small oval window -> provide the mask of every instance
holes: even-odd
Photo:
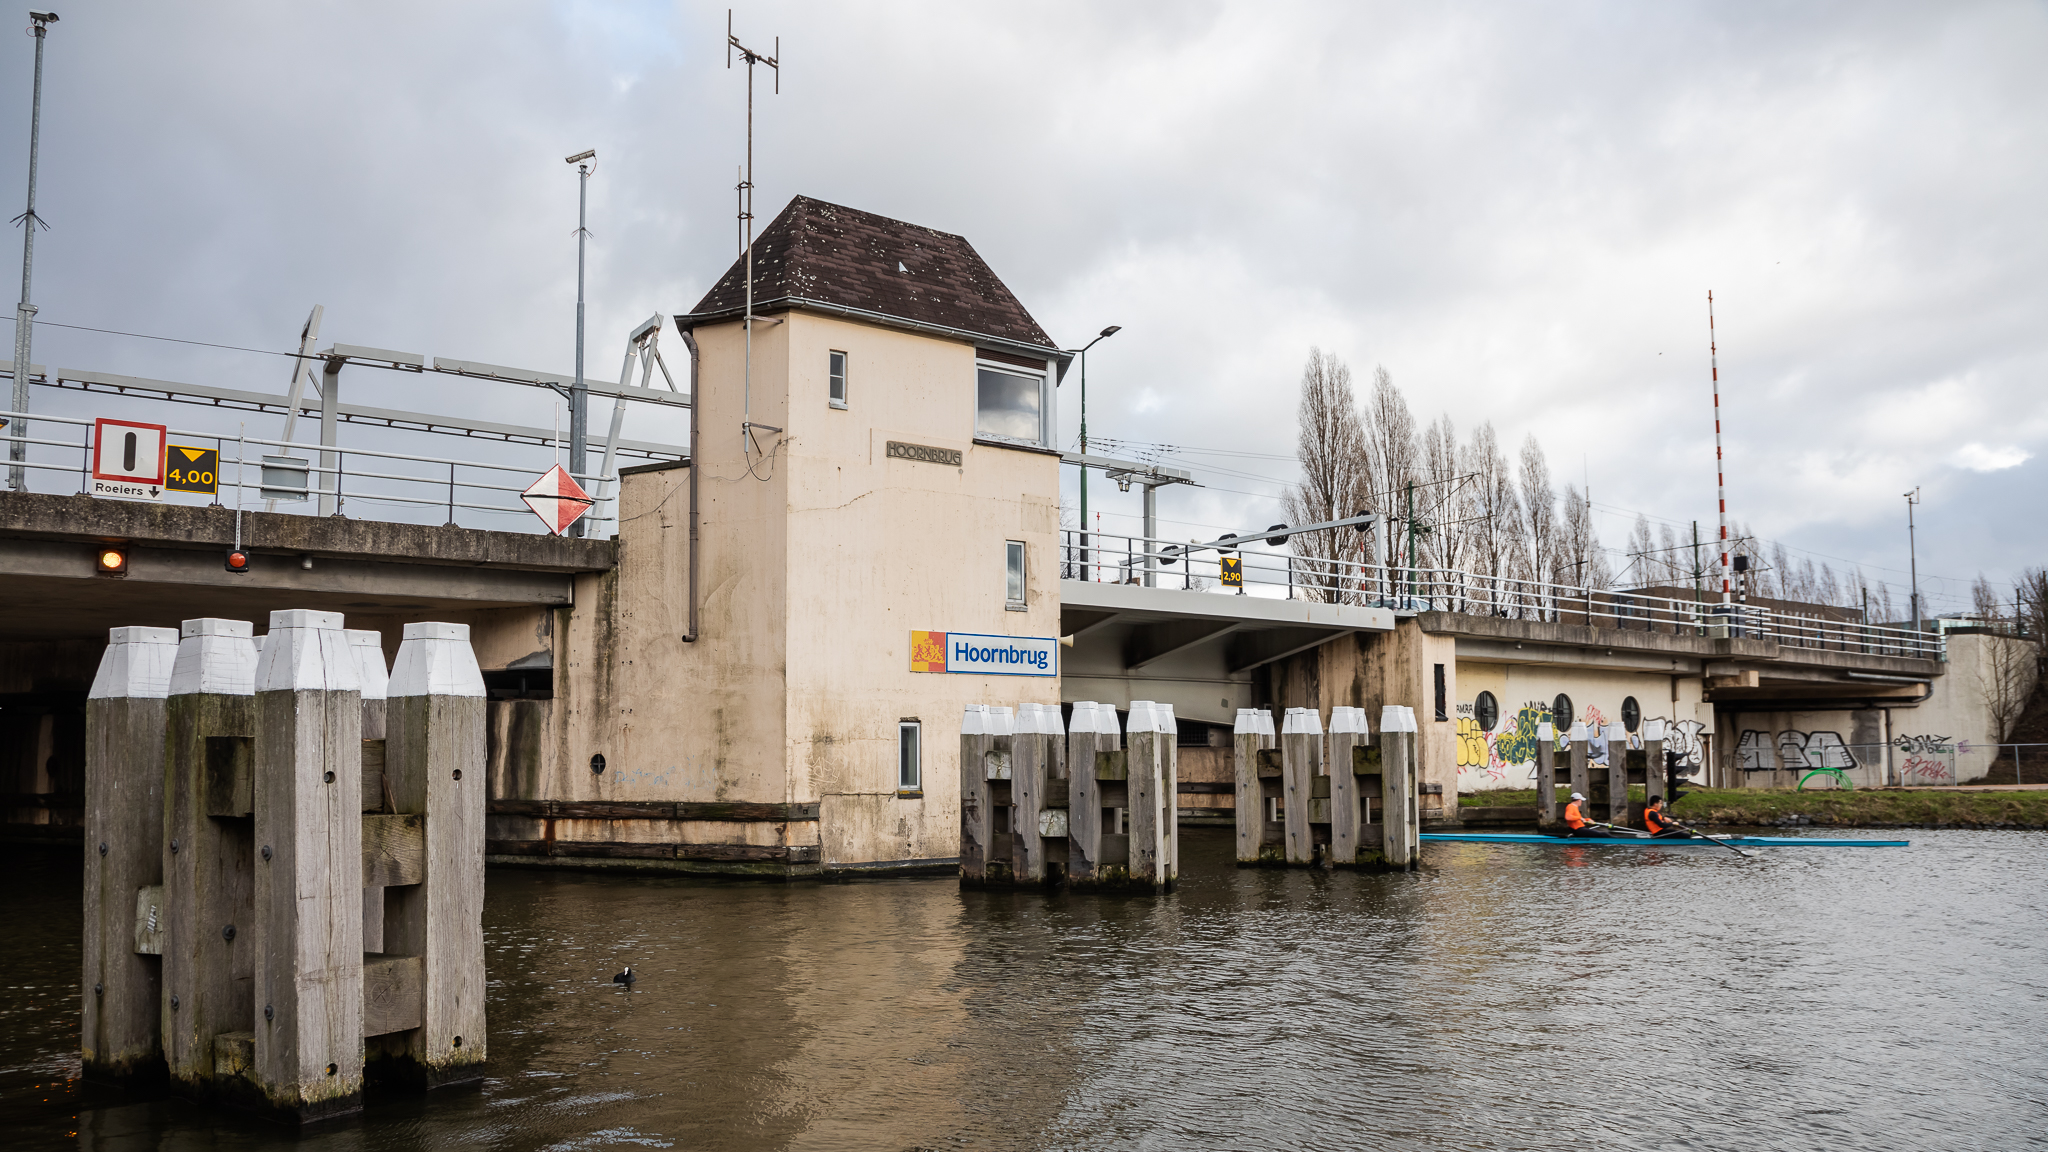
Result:
[[[1494,732],[1499,720],[1499,706],[1496,697],[1490,692],[1482,691],[1477,695],[1474,707],[1476,720],[1480,729],[1484,732]]]
[[[1559,737],[1563,738],[1564,730],[1569,728],[1574,721],[1573,702],[1567,694],[1559,693],[1552,702],[1552,723],[1559,731]]]
[[[1621,717],[1625,730],[1630,733],[1638,732],[1641,720],[1641,712],[1639,704],[1636,698],[1631,696],[1625,698],[1621,706]]]

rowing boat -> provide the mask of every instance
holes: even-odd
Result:
[[[1528,833],[1425,833],[1419,834],[1422,841],[1506,844],[1572,844],[1586,846],[1631,847],[1657,847],[1710,846],[1709,839],[1656,838],[1646,837],[1578,838]],[[1798,837],[1739,836],[1712,836],[1712,843],[1742,847],[1906,847],[1910,841],[1894,840]]]

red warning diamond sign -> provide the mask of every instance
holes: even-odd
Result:
[[[555,535],[560,535],[595,503],[559,463],[522,493],[522,498]]]

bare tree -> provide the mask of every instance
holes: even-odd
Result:
[[[1841,589],[1836,576],[1830,565],[1823,562],[1819,569],[1819,576],[1816,589],[1818,602],[1832,606],[1839,605],[1842,597]]]
[[[1405,397],[1383,365],[1376,365],[1370,390],[1364,400],[1364,426],[1369,458],[1368,505],[1385,516],[1378,536],[1379,562],[1398,570],[1409,563],[1404,548],[1412,527],[1406,523],[1410,498],[1409,486],[1418,481],[1420,468],[1415,420]],[[1418,492],[1414,494],[1419,512],[1427,493]]]
[[[1980,574],[1972,587],[1973,613],[1990,632],[1982,638],[1986,648],[1983,670],[1983,695],[1996,732],[1996,742],[2002,744],[2010,737],[2034,691],[2040,663],[2037,643],[2018,634],[2021,597],[2016,596],[2010,617],[1991,584]]]
[[[1660,526],[1657,572],[1659,584],[1670,585],[1680,582],[1691,570],[1673,525],[1666,523]]]
[[[1281,499],[1288,520],[1298,526],[1349,517],[1366,506],[1371,458],[1352,385],[1350,369],[1340,360],[1313,347],[1302,372],[1298,413],[1297,453],[1303,480],[1287,490]],[[1356,531],[1327,530],[1290,537],[1298,571],[1297,582],[1310,600],[1353,603],[1361,601],[1363,590],[1336,577],[1342,560],[1358,560]]]
[[[1793,575],[1791,562],[1783,544],[1773,543],[1770,547],[1771,552],[1767,583],[1774,586],[1774,596],[1779,599],[1792,599],[1791,591]]]
[[[1647,517],[1639,513],[1631,530],[1626,550],[1630,565],[1624,569],[1620,577],[1621,582],[1639,587],[1647,587],[1657,583],[1655,563],[1653,556],[1654,545]]]
[[[1525,439],[1520,452],[1520,488],[1525,537],[1528,551],[1524,578],[1539,584],[1550,580],[1554,568],[1558,529],[1556,498],[1544,453],[1535,437],[1529,434]]]
[[[1558,558],[1561,583],[1583,589],[1605,589],[1611,585],[1612,579],[1604,549],[1601,545],[1593,523],[1590,503],[1583,490],[1567,485],[1564,489],[1560,519]]]
[[[1496,613],[1505,612],[1508,602],[1503,581],[1523,566],[1522,515],[1513,477],[1490,422],[1483,422],[1475,431],[1466,448],[1465,468],[1472,476],[1474,550],[1488,588],[1489,602]]]
[[[2022,571],[2017,585],[2020,625],[2023,633],[2039,641],[2048,638],[2048,568],[2034,567]]]
[[[1420,475],[1416,495],[1416,515],[1428,528],[1417,539],[1420,562],[1423,566],[1463,571],[1471,566],[1470,506],[1472,498],[1469,484],[1462,477],[1461,452],[1453,422],[1447,414],[1439,416],[1422,435]]]
[[[1080,575],[1080,565],[1078,561],[1078,549],[1068,547],[1069,542],[1073,541],[1078,518],[1074,504],[1063,496],[1060,503],[1059,526],[1061,530],[1061,542],[1059,575],[1061,579],[1078,579]]]

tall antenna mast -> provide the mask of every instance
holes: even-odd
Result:
[[[1713,311],[1713,297],[1710,289],[1707,295],[1710,331],[1710,368],[1712,375],[1715,443],[1720,542],[1720,563],[1722,579],[1721,602],[1723,606],[1731,605],[1730,555],[1725,492],[1725,466],[1722,441],[1722,423],[1719,405],[1717,349]]]
[[[775,39],[775,56],[763,55],[748,48],[733,35],[732,12],[728,9],[728,68],[731,69],[735,50],[748,67],[745,165],[738,185],[739,199],[739,220],[744,230],[745,286],[745,314],[744,318],[745,358],[743,387],[742,459],[753,443],[751,413],[751,366],[753,311],[753,195],[755,186],[752,177],[753,113],[753,88],[754,64],[766,64],[774,70],[774,91],[779,95],[779,35]],[[781,429],[762,425],[765,430],[778,433]]]

